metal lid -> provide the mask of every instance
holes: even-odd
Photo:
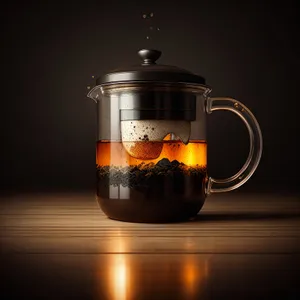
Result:
[[[205,79],[202,77],[192,73],[186,70],[179,68],[175,66],[163,65],[156,64],[156,62],[162,54],[161,51],[150,49],[143,49],[138,52],[138,54],[142,60],[142,64],[134,66],[128,68],[120,69],[115,70],[101,77],[97,78],[96,83],[98,85],[113,84],[130,82],[143,81],[179,83],[205,84]]]

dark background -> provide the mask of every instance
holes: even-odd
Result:
[[[97,1],[93,3],[85,1],[38,3],[28,1],[3,4],[1,9],[2,33],[2,75],[6,83],[2,89],[3,98],[1,102],[3,139],[1,143],[2,161],[1,192],[76,190],[93,190],[95,186],[95,148],[96,108],[94,102],[86,97],[87,86],[93,84],[92,76],[98,76],[114,68],[138,63],[137,51],[143,47],[159,48],[163,53],[159,63],[175,65],[189,70],[205,77],[209,85],[213,87],[212,96],[227,96],[236,98],[249,107],[260,123],[264,140],[264,150],[260,165],[251,179],[239,191],[299,192],[300,180],[298,171],[299,165],[299,104],[299,29],[297,17],[296,1],[284,1],[280,6],[264,1],[185,1],[181,2],[169,1]],[[216,112],[208,117],[208,165],[210,175],[216,177],[229,177],[241,167],[248,154],[248,134],[244,125],[235,115],[225,112]],[[162,29],[149,36],[150,40],[145,39],[149,32],[148,25],[141,14],[154,12],[153,25]]]

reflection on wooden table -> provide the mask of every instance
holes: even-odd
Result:
[[[17,196],[4,199],[0,202],[0,260],[1,285],[0,299],[13,299],[27,296],[31,299],[55,299],[136,300],[169,299],[177,300],[210,299],[299,299],[300,257],[300,200],[299,196],[249,195],[231,193],[209,198],[199,216],[191,222],[168,224],[140,224],[119,222],[107,219],[100,210],[93,195],[84,194],[38,195]]]
[[[156,255],[142,255],[137,258],[131,255],[121,253],[112,255],[105,261],[99,256],[98,270],[95,277],[97,278],[96,285],[98,291],[99,299],[107,299],[116,300],[139,299],[139,296],[146,294],[159,295],[169,295],[176,299],[179,295],[181,299],[195,299],[200,295],[206,280],[209,275],[209,260],[207,257],[199,259],[193,255],[172,255],[164,259]]]

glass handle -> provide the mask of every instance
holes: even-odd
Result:
[[[262,135],[259,124],[254,116],[248,108],[240,102],[236,100],[231,98],[215,97],[209,98],[208,96],[206,103],[206,112],[209,114],[217,110],[227,110],[232,112],[238,115],[243,121],[248,129],[250,141],[250,148],[248,157],[245,163],[239,172],[238,172],[233,176],[229,178],[223,179],[216,179],[209,177],[206,188],[206,194],[226,192],[236,189],[245,183],[252,176],[256,169],[260,161],[262,153],[263,146]]]

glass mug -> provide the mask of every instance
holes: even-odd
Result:
[[[144,49],[138,52],[143,61],[142,64],[129,68],[116,70],[97,79],[96,84],[87,95],[97,103],[97,140],[96,147],[97,199],[102,210],[109,218],[122,221],[156,223],[182,221],[195,217],[201,209],[207,196],[211,194],[230,191],[243,185],[252,175],[258,166],[262,152],[262,135],[258,122],[247,107],[235,99],[210,97],[211,88],[207,86],[203,77],[176,67],[156,64],[156,60],[160,57],[161,51]],[[239,172],[227,179],[216,179],[208,176],[207,165],[206,116],[217,110],[228,110],[238,115],[243,121],[248,129],[250,141],[250,150],[247,160]]]

